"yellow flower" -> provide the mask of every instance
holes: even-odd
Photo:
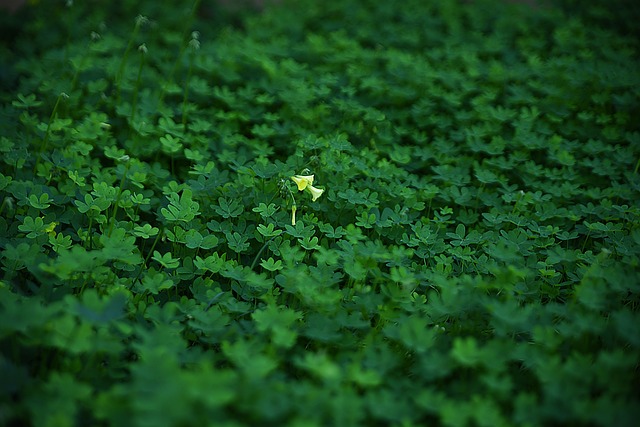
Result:
[[[295,204],[292,207],[292,226],[295,226],[296,224],[296,220],[295,216],[297,208]]]
[[[316,201],[323,193],[324,191],[324,189],[320,189],[312,186],[313,185],[308,185],[306,188],[307,191],[311,193],[312,197],[312,201]]]
[[[313,187],[314,175],[295,175],[290,177],[296,184],[299,191],[305,190],[311,194],[312,201],[316,201],[323,193],[324,189]],[[293,215],[295,216],[295,210]]]
[[[299,191],[303,191],[307,186],[311,186],[314,180],[314,175],[295,175],[290,178],[297,184]]]

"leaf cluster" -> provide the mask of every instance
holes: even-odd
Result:
[[[288,425],[633,426],[639,414],[640,312],[640,88],[639,40],[601,25],[611,18],[593,1],[582,16],[571,15],[571,2],[535,8],[482,1],[287,1],[255,15],[245,14],[240,27],[211,23],[209,2],[125,2],[120,12],[89,2],[35,4],[11,54],[15,79],[0,96],[0,378],[0,425],[75,426]],[[322,195],[309,197],[290,178],[312,176]]]

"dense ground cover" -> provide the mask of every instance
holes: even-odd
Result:
[[[560,8],[497,6],[494,2],[298,0],[244,19],[232,28],[207,1],[195,9],[172,2],[124,2],[120,10],[97,2],[39,3],[21,12],[25,20],[11,45],[3,44],[0,102],[0,262],[0,425],[69,426],[415,425],[454,426],[631,426],[640,415],[640,269],[640,79],[639,42],[616,12],[582,1],[579,15],[572,15],[572,1]]]

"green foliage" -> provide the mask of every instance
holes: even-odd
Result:
[[[640,416],[640,333],[640,80],[639,43],[626,19],[620,30],[611,25],[616,15],[597,1],[537,6],[454,1],[290,0],[255,13],[223,19],[212,2],[124,2],[120,9],[89,2],[37,2],[21,11],[24,23],[11,48],[3,45],[0,107],[0,425],[67,426],[303,425],[570,426],[632,426]]]

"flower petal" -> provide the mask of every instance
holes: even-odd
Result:
[[[295,175],[290,178],[297,184],[299,191],[303,191],[306,187],[311,185],[312,184],[314,179],[314,175]]]
[[[311,186],[313,185],[309,185],[305,188],[311,193],[312,197],[312,201],[315,201],[323,194],[324,190],[325,189],[321,189]]]

